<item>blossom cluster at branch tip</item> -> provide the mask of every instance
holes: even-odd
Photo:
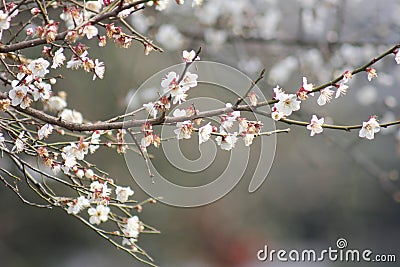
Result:
[[[295,94],[287,94],[283,91],[284,90],[278,86],[280,85],[278,85],[273,89],[274,93],[274,99],[279,101],[272,106],[272,111],[271,115],[272,119],[276,120],[277,121],[284,117],[290,116],[291,115],[293,111],[297,111],[300,109],[300,105],[301,101],[297,100],[297,95]]]

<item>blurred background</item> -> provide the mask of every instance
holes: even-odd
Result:
[[[274,163],[266,181],[257,191],[251,194],[247,190],[251,177],[251,171],[247,171],[237,186],[223,198],[214,203],[198,208],[177,208],[160,203],[145,206],[139,218],[162,231],[159,235],[140,235],[139,244],[154,258],[157,265],[176,267],[206,267],[309,266],[305,263],[258,262],[256,253],[266,245],[272,249],[313,249],[320,250],[335,246],[337,238],[346,238],[350,248],[370,249],[376,253],[400,255],[399,245],[400,231],[399,132],[396,126],[381,131],[373,141],[358,138],[358,131],[346,132],[327,130],[312,138],[304,127],[290,126],[291,133],[277,135],[277,145]],[[241,70],[252,78],[256,78],[263,67],[268,71],[266,77],[258,86],[267,98],[272,98],[272,88],[279,84],[288,92],[296,92],[301,86],[301,78],[305,76],[316,85],[326,82],[347,70],[357,68],[400,41],[400,2],[387,0],[382,1],[310,0],[269,1],[261,0],[204,1],[201,7],[191,8],[191,1],[187,0],[182,7],[171,0],[167,9],[161,12],[146,9],[133,15],[130,22],[140,32],[152,38],[165,49],[164,53],[154,52],[145,57],[141,44],[134,43],[128,50],[117,48],[110,42],[105,49],[98,49],[96,42],[90,43],[92,56],[100,58],[107,64],[105,80],[92,81],[90,75],[65,69],[63,80],[56,84],[54,91],[67,91],[69,107],[79,110],[87,120],[103,120],[124,113],[130,98],[141,84],[155,73],[182,61],[182,50],[202,48],[201,59],[220,62]],[[8,189],[0,187],[0,250],[1,266],[58,266],[63,267],[92,266],[146,266],[117,250],[74,218],[60,211],[34,208],[25,205]],[[351,80],[348,94],[322,107],[317,106],[315,97],[303,103],[300,111],[293,114],[290,118],[308,121],[314,113],[335,124],[360,124],[374,114],[383,122],[398,119],[400,112],[399,101],[400,70],[392,55],[374,65],[379,77],[370,83],[363,72]],[[123,157],[114,151],[104,149],[90,158],[122,185],[130,185],[135,191],[135,199],[144,199],[148,196],[136,185],[127,168]],[[203,184],[211,178],[200,174],[195,176],[185,175],[173,177],[184,184]],[[162,156],[158,149],[151,149],[155,166],[168,175],[168,162],[159,160]],[[337,263],[325,261],[314,266],[361,266],[365,263]],[[197,140],[183,140],[185,150],[196,148]],[[144,94],[134,96],[144,103],[151,100]],[[216,163],[223,170],[225,153]],[[380,263],[375,266],[399,266],[394,263]],[[285,124],[277,123],[277,128],[288,128]],[[195,152],[187,157],[197,157]],[[258,140],[253,145],[256,149]]]

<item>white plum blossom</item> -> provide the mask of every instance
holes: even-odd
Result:
[[[253,91],[248,94],[248,95],[250,103],[253,106],[257,106],[258,101],[258,97],[256,93]]]
[[[188,115],[186,114],[186,110],[184,109],[175,109],[173,113],[174,118],[175,117],[180,117]]]
[[[3,12],[3,10],[0,10],[0,39],[1,41],[2,31],[8,29],[9,29],[10,25],[11,18],[8,14],[7,12]]]
[[[50,71],[47,69],[50,65],[50,63],[46,60],[42,58],[37,58],[39,59],[34,60],[28,65],[28,69],[31,71],[35,78],[36,77],[42,78]]]
[[[164,10],[168,7],[169,1],[170,0],[160,0],[156,1],[153,2],[156,2],[155,9],[159,11],[163,11]]]
[[[179,77],[175,72],[169,72],[163,80],[162,79],[161,86],[163,87],[164,93],[170,93],[173,98],[173,104],[179,103],[180,104],[185,101],[187,96],[186,91],[191,87],[187,86],[182,86],[178,85]]]
[[[276,121],[278,121],[284,117],[283,113],[278,110],[276,110],[272,112],[271,115],[272,119]]]
[[[100,11],[102,7],[102,2],[104,1],[100,0],[96,0],[94,1],[86,1],[85,6],[88,9],[98,12],[100,12]],[[94,12],[93,15],[95,14]],[[89,16],[84,16],[87,17]],[[91,11],[90,13],[92,13]],[[85,15],[87,15],[86,13]]]
[[[280,101],[274,105],[277,111],[282,112],[283,116],[287,116],[291,115],[293,111],[296,111],[300,109],[300,102],[295,94],[287,94],[283,93],[278,95],[276,99]]]
[[[83,160],[88,151],[86,146],[85,145],[81,145],[80,147],[74,143],[71,143],[71,144],[62,148],[62,151],[63,153],[73,155],[76,159],[81,160]]]
[[[197,74],[193,74],[189,72],[187,72],[182,80],[179,84],[180,87],[183,87],[184,92],[185,91],[189,90],[189,89],[197,86],[197,82],[198,76]]]
[[[129,187],[125,187],[117,186],[115,190],[116,195],[117,195],[116,199],[121,202],[123,203],[129,200],[127,199],[134,194],[134,191],[128,186]]]
[[[76,215],[82,210],[90,206],[89,200],[84,196],[80,196],[72,201],[67,203],[68,208],[67,210],[68,214],[72,214]]]
[[[88,53],[89,52],[85,51],[79,56],[77,56],[74,54],[71,59],[71,60],[67,62],[67,66],[65,67],[73,69],[77,69],[83,66],[85,61],[89,58],[87,57]]]
[[[63,53],[63,49],[61,46],[54,54],[53,59],[53,63],[51,67],[51,68],[55,69],[59,67],[65,63],[63,62],[67,59],[66,58]]]
[[[343,95],[346,95],[347,91],[349,87],[349,86],[343,83],[340,83],[339,86],[336,91],[335,98],[337,98]]]
[[[314,136],[316,134],[322,133],[323,131],[322,125],[324,124],[324,119],[323,117],[319,119],[318,118],[316,115],[313,115],[311,121],[309,125],[307,125],[307,129],[311,131],[310,136]]]
[[[24,104],[24,99],[27,95],[29,87],[28,89],[28,87],[23,85],[24,86],[17,86],[13,87],[13,89],[9,91],[9,96],[11,100],[11,104],[12,106],[16,106],[21,105],[21,108],[25,108],[26,107]]]
[[[149,114],[151,116],[154,118],[158,117],[157,116],[158,110],[155,103],[153,102],[148,102],[150,103],[143,104],[143,106],[145,109]]]
[[[49,98],[46,103],[46,107],[47,107],[52,111],[60,111],[64,109],[67,105],[66,101],[62,98],[59,96],[53,96]]]
[[[184,38],[182,35],[174,25],[170,24],[162,24],[159,28],[157,33],[156,36],[156,40],[161,44],[168,50],[175,50],[179,49],[182,45],[184,40]]]
[[[99,79],[103,79],[104,78],[105,70],[104,62],[102,62],[97,59],[95,59],[94,66],[94,73],[93,80],[95,80],[97,76]]]
[[[50,124],[46,124],[42,126],[38,131],[38,136],[39,140],[41,140],[48,137],[52,132],[53,130],[53,126]]]
[[[89,150],[92,155],[99,147],[101,132],[99,131],[94,131],[91,137],[90,145],[89,146]]]
[[[47,83],[43,82],[34,82],[35,88],[32,88],[31,86],[31,94],[33,97],[34,101],[36,101],[40,99],[45,100],[49,99],[50,98],[51,90],[51,85]]]
[[[61,153],[62,159],[63,157],[64,165],[65,167],[70,168],[74,167],[77,163],[75,155],[71,153],[67,152],[68,153],[65,152]]]
[[[25,147],[25,143],[27,142],[27,138],[23,137],[25,136],[25,131],[22,131],[16,139],[14,145],[13,149],[12,147],[12,152],[19,153],[23,151]]]
[[[399,64],[400,64],[400,49],[398,49],[395,54],[395,58],[394,58],[396,63]]]
[[[214,139],[217,143],[221,148],[221,149],[229,151],[230,150],[235,147],[235,142],[236,144],[237,138],[236,133],[232,134],[227,134],[226,132],[222,131],[219,133],[225,136],[218,136]]]
[[[370,140],[374,139],[374,134],[380,132],[380,126],[375,116],[371,116],[369,120],[367,122],[363,122],[362,128],[360,129],[359,133],[359,137],[364,138],[366,138]]]
[[[198,132],[199,140],[199,145],[204,142],[208,141],[210,138],[213,131],[213,126],[212,128],[210,121],[209,123],[199,128]]]
[[[302,79],[302,87],[305,91],[310,92],[313,90],[314,85],[312,83],[308,83],[307,79],[308,78],[304,77]]]
[[[85,34],[88,39],[92,39],[94,37],[98,35],[98,31],[97,27],[96,27],[92,25],[86,25],[83,29],[83,34]]]
[[[348,70],[346,70],[343,75],[343,77],[342,82],[344,83],[348,83],[352,77],[352,72],[351,72]]]
[[[191,134],[193,130],[193,126],[191,121],[189,120],[185,120],[187,121],[179,122],[175,125],[179,128],[177,129],[175,129],[174,132],[177,136],[177,139],[189,139],[191,138]]]
[[[108,219],[108,215],[110,211],[110,208],[101,204],[94,208],[89,208],[88,211],[89,216],[90,214],[89,222],[92,224],[99,224],[102,222],[106,222]]]
[[[277,100],[282,94],[285,94],[282,88],[278,85],[277,86],[273,88],[273,92],[274,94],[273,99]]]
[[[0,146],[4,148],[5,146],[5,139],[3,135],[4,134],[0,132]]]
[[[187,50],[184,50],[182,54],[183,60],[187,63],[189,63],[195,60],[199,60],[201,59],[197,56],[196,58],[196,52],[193,50],[192,49],[189,53]]]
[[[321,106],[322,106],[331,101],[332,97],[333,97],[334,91],[329,88],[331,87],[328,87],[320,91],[320,95],[317,100],[317,104]]]
[[[135,239],[135,241],[143,227],[137,215],[132,217],[128,218],[126,223],[127,224],[123,225],[122,229],[126,237]]]
[[[83,122],[83,118],[81,113],[77,111],[69,109],[64,109],[61,113],[60,115],[61,119],[62,119],[68,122],[75,123],[81,123]]]
[[[108,201],[111,193],[111,189],[107,187],[107,182],[102,183],[98,181],[93,181],[90,185],[90,189],[91,193],[89,195],[89,199],[92,201],[101,201],[105,200]]]
[[[255,136],[255,134],[251,134],[247,133],[248,134],[244,134],[243,139],[245,143],[245,146],[250,146],[252,143]]]
[[[367,73],[367,77],[368,81],[372,81],[372,79],[374,79],[378,76],[375,68],[366,68]]]

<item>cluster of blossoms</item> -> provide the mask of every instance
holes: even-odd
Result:
[[[87,196],[82,195],[66,202],[67,207],[67,213],[77,215],[83,210],[87,209],[87,213],[89,217],[89,222],[92,224],[98,225],[104,222],[107,222],[110,216],[111,210],[109,206],[112,192],[112,188],[109,188],[107,181],[95,180],[90,184],[90,190]],[[139,233],[144,230],[144,226],[137,216],[131,216],[133,217],[123,219],[118,225],[123,234],[122,245],[128,245],[134,249],[134,244],[137,240]],[[125,187],[117,186],[112,183],[112,184],[115,189],[116,200],[120,203],[124,203],[129,201],[129,197],[133,195],[134,191],[129,186]],[[87,178],[94,179],[95,175],[92,173],[86,174]]]
[[[189,118],[196,115],[198,111],[192,106],[186,109],[175,109],[173,113],[174,117],[188,118],[175,124],[177,128],[174,131],[177,139],[190,139],[193,132],[198,132],[199,144],[206,142],[214,135],[216,143],[224,150],[230,150],[235,147],[238,137],[242,137],[246,146],[250,146],[252,144],[254,137],[260,134],[262,125],[260,122],[253,122],[241,117],[239,111],[232,111],[220,116],[220,121],[219,130],[209,122],[196,129],[196,125],[200,126],[203,120],[199,118],[192,120]],[[156,118],[159,112],[164,114],[171,108],[171,104],[180,104],[186,101],[188,91],[197,86],[198,75],[189,72],[185,72],[182,79],[176,72],[170,72],[161,80],[161,85],[164,95],[157,101],[142,105],[152,118]],[[160,143],[160,139],[157,135],[153,133],[153,126],[149,123],[142,125],[142,131],[145,135],[141,140],[141,148],[144,149],[152,144],[157,148]],[[193,50],[189,52],[185,50],[182,56],[183,60],[186,64],[190,64],[199,58]],[[247,95],[252,106],[257,106],[257,98],[256,92],[251,92]],[[236,122],[238,131],[229,132],[233,127]],[[227,109],[232,109],[233,105],[229,103],[225,105]]]

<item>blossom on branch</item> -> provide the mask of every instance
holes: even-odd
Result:
[[[319,119],[318,118],[316,115],[313,115],[311,121],[309,125],[307,125],[307,129],[311,131],[310,134],[310,136],[314,136],[316,134],[322,133],[323,131],[322,125],[324,124],[324,119],[323,117]]]
[[[53,130],[53,126],[50,124],[46,124],[42,126],[38,131],[38,136],[39,140],[41,140],[48,137],[52,132]]]
[[[334,91],[329,88],[331,87],[328,87],[320,91],[320,95],[317,100],[317,104],[321,106],[322,106],[331,101],[332,97],[333,97]]]
[[[89,221],[91,224],[95,224],[99,225],[102,222],[106,222],[108,219],[108,215],[110,211],[110,208],[100,204],[101,205],[97,205],[96,208],[90,208],[88,209],[88,213],[90,216]]]
[[[68,208],[67,211],[68,214],[72,214],[76,215],[82,210],[90,206],[90,203],[88,199],[87,200],[85,196],[81,196],[67,203]]]
[[[360,129],[359,133],[359,137],[364,138],[366,138],[370,140],[374,139],[374,134],[380,132],[380,126],[375,116],[371,116],[369,120],[367,122],[363,122],[362,128]]]

